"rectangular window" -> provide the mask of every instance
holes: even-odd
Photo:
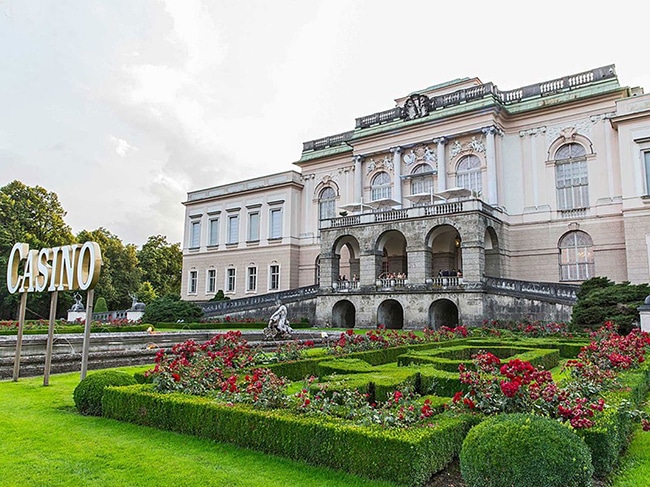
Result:
[[[219,218],[213,218],[215,219],[210,219],[209,224],[209,235],[208,246],[217,246],[219,243],[219,222],[220,222]]]
[[[257,287],[257,267],[249,267],[248,269],[247,284],[247,291],[251,292],[252,291],[256,291]]]
[[[278,290],[280,283],[280,269],[279,265],[270,265],[269,282],[269,290]]]
[[[645,171],[646,185],[646,195],[650,195],[650,151],[644,151],[643,154]]]
[[[239,242],[239,215],[233,215],[228,217],[228,244],[234,244]]]
[[[226,290],[228,292],[235,292],[236,280],[236,269],[234,268],[229,268],[227,269]]]
[[[200,246],[201,223],[202,222],[198,221],[191,222],[190,243],[190,248],[199,248]]]
[[[195,294],[197,293],[198,271],[194,270],[192,270],[189,275],[188,290],[188,294]]]
[[[269,234],[269,238],[282,238],[282,209],[273,209],[270,211]]]
[[[259,241],[260,225],[260,212],[249,213],[248,232],[248,241]]]
[[[216,293],[216,270],[214,269],[208,269],[207,273],[207,277],[206,294],[212,294]]]

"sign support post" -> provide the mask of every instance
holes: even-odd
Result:
[[[15,357],[14,361],[13,380],[14,382],[18,380],[19,376],[20,368],[20,360],[23,334],[25,317],[27,297],[28,292],[22,292],[21,299],[19,307],[19,325],[17,334],[16,347]]]
[[[48,334],[46,350],[46,354],[44,368],[43,386],[49,386],[49,380],[53,347],[54,335],[54,329],[56,318],[56,311],[58,299],[58,290],[51,293],[50,311],[49,316]]]
[[[90,343],[90,334],[92,322],[94,298],[94,289],[89,289],[87,293],[86,320],[85,319],[84,337],[82,354],[81,375],[81,381],[85,378],[87,373],[88,359]]]

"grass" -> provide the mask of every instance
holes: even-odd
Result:
[[[152,486],[282,486],[293,485],[326,486],[390,486],[394,484],[368,480],[329,469],[315,467],[293,461],[207,440],[101,418],[80,416],[74,407],[72,393],[79,380],[79,373],[51,375],[49,387],[42,387],[42,377],[22,378],[17,382],[0,381],[0,483],[3,487],[18,486]],[[147,366],[119,369],[131,372],[147,370]]]
[[[634,487],[645,486],[650,483],[650,433],[642,431],[639,425],[627,450],[621,460],[620,465],[612,480],[611,487]],[[650,405],[646,403],[645,411],[650,413]]]

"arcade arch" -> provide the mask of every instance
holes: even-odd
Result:
[[[388,299],[380,303],[377,312],[377,323],[384,326],[388,329],[402,329],[404,325],[404,313],[402,305],[397,301],[393,299]]]

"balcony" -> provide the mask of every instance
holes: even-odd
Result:
[[[457,276],[443,276],[428,278],[423,282],[418,283],[410,281],[407,277],[388,277],[383,274],[376,278],[374,286],[361,286],[358,280],[338,279],[332,283],[332,290],[336,293],[394,292],[427,291],[452,291],[457,292],[465,289],[463,277]]]
[[[320,220],[320,229],[327,229],[342,228],[355,226],[408,220],[457,214],[475,211],[479,211],[493,215],[498,211],[484,202],[476,198],[458,201],[447,202],[437,202],[431,205],[416,206],[408,208],[384,210],[373,210],[361,212],[353,215],[348,215],[330,219]]]

